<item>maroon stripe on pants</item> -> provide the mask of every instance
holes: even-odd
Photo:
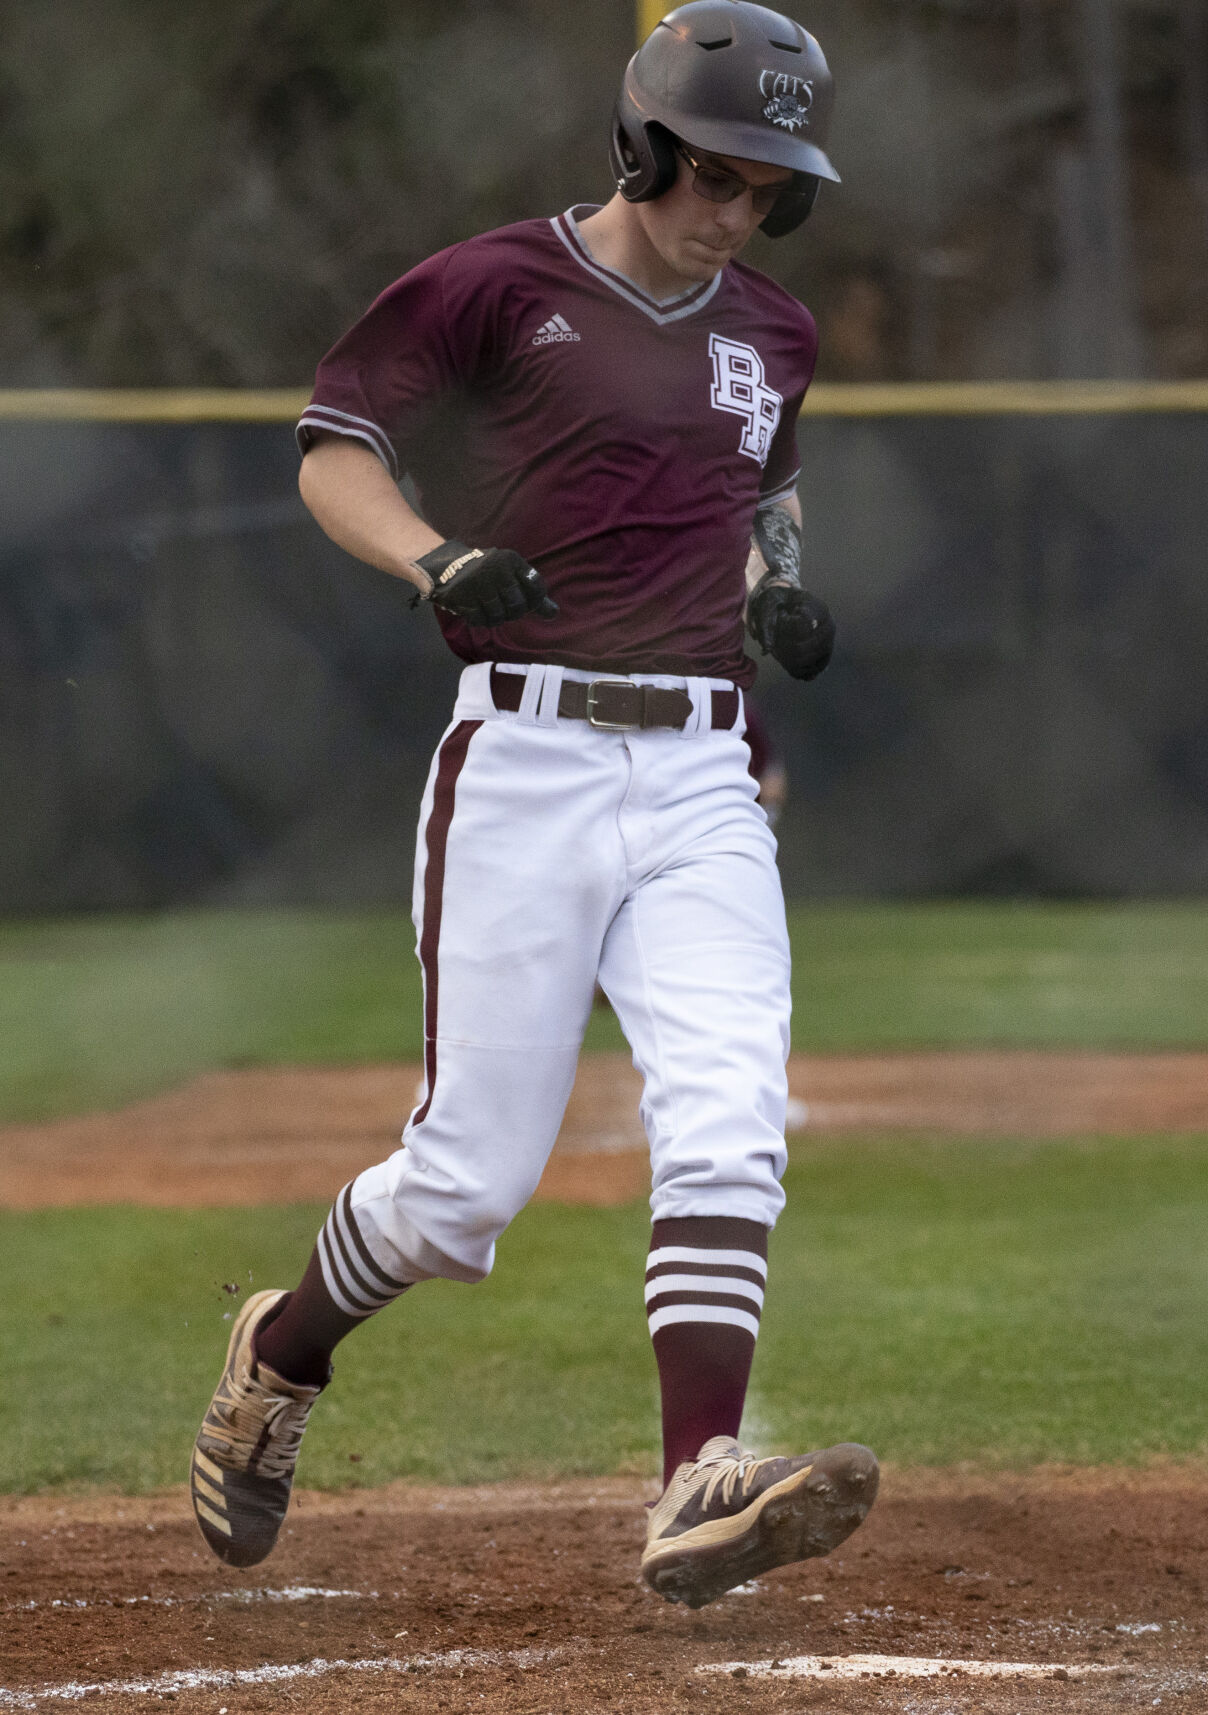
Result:
[[[421,1124],[429,1110],[435,1088],[438,987],[438,953],[448,832],[454,811],[456,784],[465,762],[469,743],[483,721],[461,721],[443,742],[439,755],[432,810],[426,828],[425,896],[419,951],[425,986],[425,1064],[427,1091],[424,1101],[411,1120],[413,1125]]]

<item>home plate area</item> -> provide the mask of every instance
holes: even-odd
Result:
[[[500,1711],[502,1715],[561,1715],[568,1711],[834,1711],[836,1715],[1030,1714],[1034,1711],[1208,1710],[1208,1634],[1202,1584],[1208,1561],[1208,1472],[1185,1466],[1142,1472],[1034,1472],[1023,1476],[885,1471],[881,1498],[865,1526],[830,1557],[772,1573],[696,1613],[664,1603],[637,1581],[637,1555],[652,1485],[632,1479],[436,1490],[400,1485],[333,1496],[301,1492],[275,1556],[246,1574],[220,1567],[196,1536],[183,1490],[146,1499],[0,1499],[0,1710],[45,1711],[85,1702],[115,1715],[171,1706],[182,1715],[238,1715],[258,1711]]]
[[[1105,1664],[1070,1664],[964,1660],[938,1658],[857,1654],[832,1658],[802,1656],[759,1662],[734,1662],[701,1666],[698,1673],[727,1673],[734,1678],[805,1678],[831,1681],[904,1678],[935,1679],[967,1677],[1004,1680],[1053,1679],[1062,1681],[1118,1671]]]

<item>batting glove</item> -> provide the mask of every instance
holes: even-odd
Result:
[[[559,612],[541,575],[520,554],[508,549],[472,548],[452,538],[414,562],[432,578],[432,591],[416,600],[428,600],[475,626],[493,627],[536,613],[539,617],[552,618]]]
[[[809,681],[822,672],[833,654],[836,630],[831,613],[823,601],[798,585],[771,582],[765,577],[750,594],[747,611],[747,629],[766,654],[770,653],[793,678]]]

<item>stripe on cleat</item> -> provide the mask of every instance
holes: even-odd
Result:
[[[233,1532],[229,1521],[218,1514],[199,1497],[194,1496],[194,1505],[197,1513],[203,1517],[216,1529],[229,1538]]]
[[[223,1471],[199,1448],[194,1448],[194,1466],[206,1475],[221,1491],[223,1481]]]
[[[225,1492],[211,1484],[207,1478],[195,1472],[194,1477],[194,1494],[200,1500],[205,1499],[225,1512],[226,1502]]]

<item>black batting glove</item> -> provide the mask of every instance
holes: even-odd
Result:
[[[416,600],[428,600],[474,625],[492,628],[534,613],[543,618],[553,618],[559,611],[538,571],[519,554],[509,549],[472,548],[452,538],[414,562],[432,578],[432,591]]]
[[[748,601],[747,629],[766,655],[770,653],[793,678],[809,681],[822,672],[833,654],[836,630],[830,611],[823,601],[798,585],[771,582],[765,577],[752,591]]]

